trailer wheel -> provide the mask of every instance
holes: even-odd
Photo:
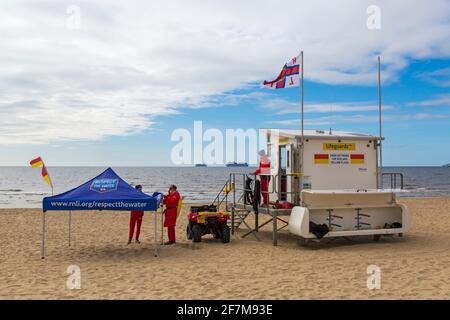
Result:
[[[379,241],[381,237],[381,235],[374,235],[373,239],[374,239],[375,242],[379,242]]]
[[[193,242],[201,242],[202,232],[202,230],[200,226],[198,225],[193,225],[191,231],[192,238]]]
[[[301,246],[307,246],[309,243],[309,239],[301,237],[300,236],[299,243]]]

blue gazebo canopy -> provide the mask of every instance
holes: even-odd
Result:
[[[78,187],[61,194],[43,198],[43,211],[54,210],[115,210],[128,211],[132,210],[149,211],[156,211],[160,205],[163,195],[156,192],[151,196],[137,190],[122,179],[110,168],[109,168],[96,177]]]

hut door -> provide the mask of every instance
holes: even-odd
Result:
[[[287,201],[295,204],[299,204],[300,183],[300,179],[298,174],[300,171],[299,165],[300,166],[299,150],[294,144],[290,144],[286,146],[287,150],[287,167],[286,171],[287,177],[286,176],[287,192]]]
[[[287,184],[286,175],[290,161],[290,153],[288,150],[288,146],[284,145],[280,145],[279,148],[279,164],[277,178],[277,192],[278,190],[277,200],[282,201],[286,201],[287,199]]]

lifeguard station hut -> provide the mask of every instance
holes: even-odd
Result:
[[[301,136],[300,130],[267,130],[268,149],[275,161],[271,173],[285,178],[277,179],[277,193],[271,195],[272,200],[287,201],[296,204],[289,215],[288,230],[304,239],[317,238],[311,231],[311,222],[316,225],[326,225],[330,231],[323,237],[345,237],[363,235],[373,235],[376,241],[381,235],[392,234],[401,235],[410,228],[410,215],[405,205],[396,202],[396,192],[403,188],[403,175],[396,173],[383,173],[378,158],[381,138],[369,135],[338,131],[308,130]],[[385,190],[383,183],[386,179],[392,184]]]
[[[383,235],[394,234],[402,236],[410,227],[410,216],[406,207],[396,202],[396,193],[403,189],[403,176],[399,173],[381,172],[382,168],[379,164],[378,159],[381,138],[376,136],[339,131],[305,130],[302,135],[301,130],[262,129],[262,133],[266,135],[267,153],[271,160],[269,191],[270,206],[256,206],[245,200],[245,192],[249,191],[245,181],[249,175],[233,172],[223,188],[229,192],[218,195],[215,201],[217,205],[225,202],[232,215],[232,234],[238,228],[244,225],[248,230],[242,237],[252,234],[259,240],[259,228],[272,222],[273,245],[277,245],[277,232],[287,226],[289,231],[305,240],[317,237],[311,230],[311,225],[326,225],[329,231],[322,238],[372,235],[376,241]],[[293,204],[293,209],[281,209],[274,206],[275,202],[288,202]],[[247,215],[255,213],[253,228],[246,221]],[[259,225],[259,214],[268,215],[270,219]]]

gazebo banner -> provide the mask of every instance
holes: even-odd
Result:
[[[96,177],[78,187],[61,194],[43,198],[43,210],[115,210],[120,210],[127,211],[131,210],[152,211],[156,211],[160,204],[162,199],[162,194],[156,192],[151,196],[137,190],[122,179],[110,168],[109,168]]]

